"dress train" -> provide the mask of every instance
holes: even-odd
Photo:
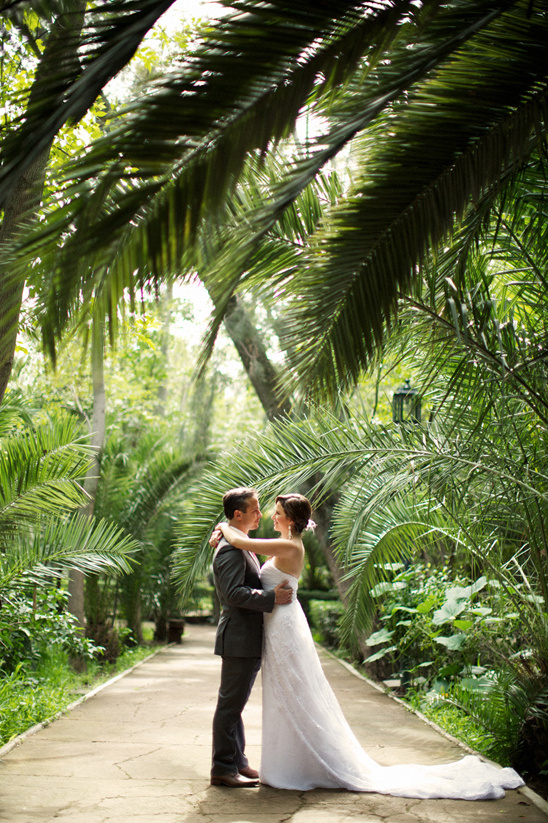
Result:
[[[366,754],[353,733],[323,672],[305,615],[296,597],[298,582],[296,578],[279,571],[270,559],[261,569],[262,588],[272,588],[285,579],[296,592],[292,604],[276,607],[273,612],[264,616],[264,649],[262,669],[263,699],[263,739],[260,778],[263,783],[281,789],[306,790],[317,788],[347,789],[351,791],[370,792],[416,798],[490,799],[504,796],[504,789],[521,787],[525,783],[512,768],[501,769],[474,756],[467,756],[458,761],[434,766],[413,764],[407,765],[381,766]]]

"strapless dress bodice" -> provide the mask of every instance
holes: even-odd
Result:
[[[284,581],[287,581],[287,585],[296,593],[298,589],[298,578],[293,575],[289,574],[278,569],[274,564],[272,559],[270,559],[262,566],[260,575],[262,585],[265,590],[270,590]]]

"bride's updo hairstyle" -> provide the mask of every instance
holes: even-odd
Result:
[[[311,505],[307,498],[302,495],[297,493],[280,495],[276,498],[276,502],[281,504],[285,514],[294,524],[296,534],[301,534],[308,526],[311,516]]]

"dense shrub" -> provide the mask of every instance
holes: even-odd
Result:
[[[392,581],[380,583],[371,593],[379,600],[379,628],[366,640],[373,653],[364,661],[368,664],[381,660],[388,664],[392,676],[400,677],[406,685],[418,685],[428,686],[441,693],[463,678],[476,678],[482,676],[494,663],[499,639],[502,635],[509,649],[519,650],[521,639],[518,627],[518,615],[504,598],[498,583],[482,577],[473,582],[451,576],[448,569],[433,569],[417,563],[408,567],[398,564],[393,567],[394,575]]]
[[[0,608],[0,676],[13,673],[16,669],[33,670],[46,653],[56,648],[61,649],[71,655],[91,659],[98,650],[96,645],[84,637],[76,624],[76,620],[66,609],[68,595],[66,591],[56,588],[45,589],[37,588],[30,589],[21,587],[3,591]]]
[[[474,581],[451,578],[448,569],[435,570],[419,564],[410,567],[393,566],[393,580],[377,585],[371,594],[379,600],[379,627],[366,641],[373,651],[366,660],[366,665],[385,664],[392,675],[400,678],[403,690],[411,689],[410,700],[428,713],[441,704],[456,706],[475,723],[484,741],[482,751],[495,759],[512,765],[523,773],[544,777],[548,772],[548,663],[531,643],[524,631],[524,604],[534,603],[527,581],[505,588],[496,580],[488,580],[483,576]]]
[[[318,601],[339,602],[339,596],[337,590],[315,590],[299,588],[298,593],[298,599],[301,605],[309,623],[311,623],[310,605],[311,601]]]
[[[74,675],[68,664],[69,656],[92,660],[101,650],[82,635],[73,616],[66,609],[68,593],[58,588],[19,587],[3,591],[0,608],[0,745],[32,726],[49,718],[74,699],[72,688]]]

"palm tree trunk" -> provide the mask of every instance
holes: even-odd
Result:
[[[169,370],[169,341],[172,311],[173,287],[171,283],[168,283],[165,292],[161,295],[160,302],[160,307],[162,324],[160,349],[165,367],[165,374],[158,387],[157,394],[158,402],[155,409],[157,415],[164,417],[168,393],[167,382],[167,378]]]
[[[93,404],[90,438],[90,442],[94,449],[93,462],[88,471],[85,482],[85,488],[90,497],[87,510],[89,515],[93,514],[94,507],[100,475],[100,456],[104,445],[106,426],[106,398],[104,378],[104,332],[102,321],[94,319],[93,323],[91,360],[92,370]]]
[[[263,341],[240,298],[234,296],[231,300],[224,318],[225,327],[235,346],[250,380],[269,420],[288,414],[290,410],[290,404],[287,399],[283,399],[276,388],[277,382],[277,371],[270,361]]]

